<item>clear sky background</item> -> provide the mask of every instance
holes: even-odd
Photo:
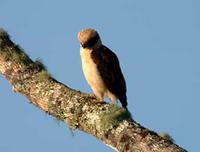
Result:
[[[103,43],[116,52],[119,58],[124,75],[126,79],[128,91],[127,93],[130,110],[134,119],[146,127],[158,132],[166,132],[170,133],[177,143],[191,152],[199,152],[200,120],[200,15],[200,1],[196,0],[102,0],[57,0],[0,0],[0,26],[7,30],[11,36],[13,41],[20,45],[32,59],[40,58],[47,67],[50,73],[58,80],[73,88],[86,92],[92,92],[86,82],[82,73],[79,52],[79,45],[77,39],[77,32],[84,28],[88,27],[95,28],[100,33]],[[45,114],[45,113],[27,102],[28,101],[24,96],[12,92],[10,84],[6,81],[4,77],[0,76],[0,152],[53,152],[57,151],[62,152],[112,152],[112,150],[93,137],[79,131],[71,132],[66,125]]]

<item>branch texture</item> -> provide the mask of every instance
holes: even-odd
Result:
[[[0,74],[4,75],[5,77],[13,87],[13,91],[21,93],[29,99],[31,103],[40,108],[44,111],[62,121],[63,121],[72,128],[81,130],[94,136],[107,145],[120,152],[186,152],[186,151],[171,141],[160,136],[154,132],[143,127],[132,119],[130,114],[126,109],[117,107],[116,105],[104,103],[98,103],[97,99],[94,96],[80,92],[70,88],[51,77],[42,63],[38,61],[32,61],[26,53],[17,45],[11,41],[8,34],[4,30],[0,29]]]

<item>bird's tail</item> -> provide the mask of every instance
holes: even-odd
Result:
[[[127,105],[128,105],[127,101],[127,97],[128,96],[124,95],[120,97],[119,96],[120,103],[121,101],[122,107],[125,107],[123,108],[127,109]]]

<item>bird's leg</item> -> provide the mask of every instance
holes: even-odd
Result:
[[[103,98],[104,97],[100,96],[95,95],[98,101],[96,102],[103,102]]]
[[[118,100],[117,96],[116,96],[112,93],[109,91],[108,90],[106,96],[108,97],[111,102],[111,104],[117,104],[115,105],[119,104],[117,102],[117,98]]]
[[[98,103],[99,102],[103,102],[104,98],[104,97],[103,93],[96,91],[94,91],[94,95],[96,98]]]
[[[116,99],[115,101],[111,100],[111,104],[115,104],[118,105],[118,101]]]

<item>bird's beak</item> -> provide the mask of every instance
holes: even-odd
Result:
[[[81,44],[80,42],[80,44],[82,48],[86,48],[86,45],[85,44]]]

